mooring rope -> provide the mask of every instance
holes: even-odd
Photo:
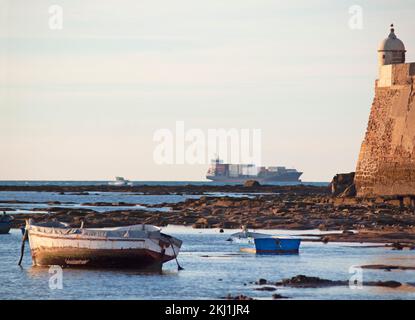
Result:
[[[25,243],[27,239],[28,235],[28,230],[26,226],[24,234],[22,238],[21,251],[20,259],[19,260],[18,265],[21,266],[22,260],[24,255]]]
[[[183,270],[184,270],[184,268],[180,266],[179,261],[178,263],[177,255],[176,255],[174,247],[170,238],[168,239],[173,251],[175,259],[176,262],[178,267],[178,271]]]

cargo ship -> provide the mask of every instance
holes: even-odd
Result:
[[[220,159],[212,160],[212,163],[208,170],[206,177],[207,179],[218,182],[222,182],[243,183],[248,180],[255,180],[261,183],[284,182],[301,182],[300,177],[303,174],[295,169],[291,169],[281,166],[269,167],[257,166],[253,164],[225,164]]]

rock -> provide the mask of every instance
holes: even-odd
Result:
[[[253,300],[253,298],[247,296],[240,294],[242,295],[233,296],[229,294],[227,295],[229,296],[223,297],[223,299],[230,300]]]
[[[363,285],[370,286],[378,286],[383,287],[396,288],[401,286],[402,285],[400,282],[394,281],[374,281],[372,282],[364,282]]]
[[[356,195],[356,188],[354,183],[350,185],[349,185],[339,196],[343,198],[346,197],[355,197]]]
[[[398,242],[394,242],[392,245],[392,250],[403,250],[404,246]]]
[[[268,286],[262,286],[264,287],[255,288],[255,290],[260,291],[274,291],[278,290],[274,287]]]
[[[327,228],[325,224],[320,224],[318,227],[319,230],[322,231],[327,231]]]
[[[221,227],[227,229],[235,229],[240,227],[240,224],[236,222],[229,221],[225,221],[221,223]]]
[[[219,208],[215,208],[217,209],[213,209],[212,214],[214,216],[222,215],[223,213],[223,209]]]
[[[364,265],[360,267],[363,269],[384,270],[386,271],[397,270],[415,270],[415,266],[407,266],[391,265],[387,265],[379,264],[377,265]]]
[[[343,198],[344,197],[354,197],[356,194],[356,190],[354,186],[354,178],[355,174],[356,173],[353,172],[349,173],[337,174],[333,177],[332,181],[329,186],[331,192],[333,196],[339,196],[344,194]]]
[[[349,282],[345,281],[336,281],[324,279],[317,277],[311,277],[303,275],[298,275],[288,279],[284,279],[281,281],[276,283],[277,286],[286,286],[304,288],[317,288],[321,287],[334,286],[345,285]]]
[[[267,284],[267,280],[262,278],[261,278],[256,282],[254,283],[258,285],[263,285]]]
[[[245,180],[244,187],[259,187],[260,185],[260,183],[258,181],[254,180],[247,180],[246,182]]]
[[[51,205],[59,205],[62,203],[58,201],[51,201],[46,204]]]
[[[203,218],[199,218],[196,222],[196,224],[206,225],[208,224],[208,220],[207,219],[202,217]]]
[[[289,298],[280,294],[275,293],[275,294],[272,295],[272,297],[274,300],[279,299],[284,299]]]
[[[228,199],[224,198],[226,199],[220,199],[216,201],[214,205],[220,207],[233,207],[234,205],[234,201],[230,200],[232,199]]]
[[[303,275],[298,275],[288,279],[284,279],[274,285],[281,286],[286,286],[300,288],[316,288],[336,286],[348,286],[350,281],[344,280],[332,280],[324,279],[317,277],[311,277]],[[400,287],[402,284],[396,281],[371,281],[367,282],[363,282],[363,286],[376,286],[394,288]]]

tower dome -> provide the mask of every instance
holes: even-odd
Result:
[[[395,31],[392,23],[389,36],[381,42],[378,49],[379,63],[380,66],[384,65],[395,64],[405,63],[405,54],[406,50],[403,42],[395,36]]]

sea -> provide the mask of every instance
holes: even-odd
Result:
[[[34,181],[16,180],[0,180],[0,186],[51,186],[55,185],[62,186],[97,186],[108,185],[111,181],[56,181],[46,181],[38,180]],[[192,185],[198,186],[203,185],[215,185],[219,186],[226,185],[236,185],[239,183],[231,182],[225,182],[209,181],[204,181],[130,181],[134,186],[147,185],[179,186]],[[270,182],[265,185],[296,185],[300,184],[304,185],[325,186],[329,184],[329,182]]]
[[[415,270],[392,271],[361,269],[362,265],[382,264],[389,265],[415,266],[415,250],[395,251],[377,244],[355,243],[326,243],[303,241],[298,255],[258,255],[240,251],[240,244],[228,240],[232,233],[240,230],[196,229],[189,227],[169,225],[161,230],[184,241],[177,261],[184,268],[178,272],[177,264],[174,260],[164,264],[162,272],[152,273],[127,270],[96,270],[41,268],[31,266],[30,247],[26,245],[22,265],[18,266],[22,236],[21,230],[12,229],[9,234],[0,235],[0,299],[187,299],[220,299],[230,295],[234,296],[242,294],[257,299],[272,299],[272,294],[277,293],[290,299],[343,299],[347,300],[376,299],[415,299]],[[139,210],[150,204],[176,202],[201,195],[147,195],[124,192],[89,192],[83,195],[68,193],[63,195],[52,192],[17,192],[5,191],[0,193],[0,207],[6,209],[9,214],[32,212],[43,214],[48,212],[48,202],[59,201],[62,206],[83,207],[83,203],[119,201],[136,204]],[[290,278],[297,275],[315,276],[332,280],[350,280],[350,285],[334,287],[316,288],[299,288],[277,287],[275,291],[260,291],[255,283],[261,277],[272,284],[285,278]],[[17,182],[3,181],[0,185],[49,185],[54,184],[77,185],[106,184],[102,181],[61,181],[21,181]],[[319,234],[319,230],[254,230],[260,232],[284,236],[299,236],[303,234]],[[393,280],[403,283],[399,288],[389,288],[366,286],[360,282]],[[169,185],[192,184],[206,184],[206,182],[134,182],[138,184],[162,184]],[[104,215],[111,208],[94,207]],[[158,208],[158,210],[168,210],[168,208]],[[235,193],[228,196],[240,196]],[[321,182],[314,185],[325,185]]]

